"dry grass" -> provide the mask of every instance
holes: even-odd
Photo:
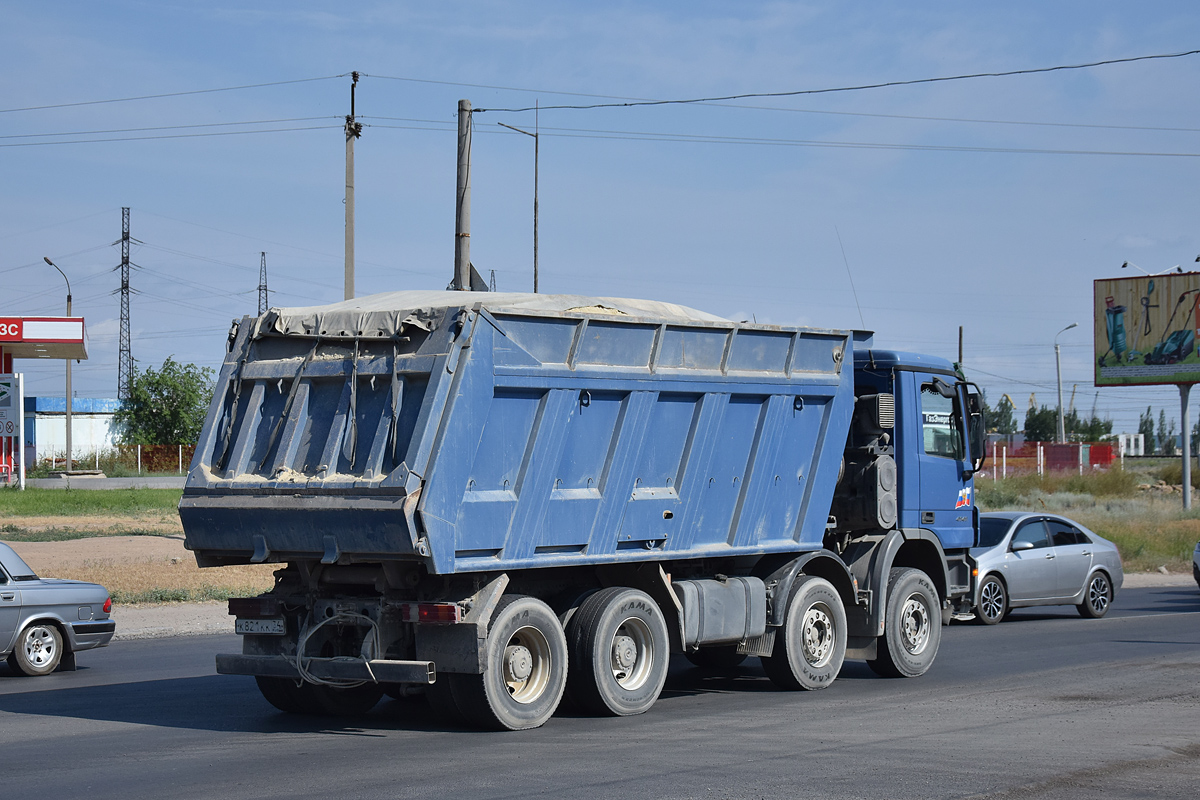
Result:
[[[1181,495],[1137,490],[1138,484],[1146,480],[1145,476],[1113,470],[1111,475],[1102,473],[1090,476],[1048,475],[1040,479],[1035,475],[995,482],[984,479],[977,483],[977,499],[982,511],[1018,510],[1058,513],[1076,520],[1118,546],[1126,572],[1155,570],[1164,567],[1171,572],[1190,573],[1192,552],[1200,536],[1200,511],[1183,512]]]
[[[166,561],[154,560],[121,563],[109,561],[86,562],[76,567],[66,569],[60,577],[99,583],[108,589],[115,603],[124,605],[141,603],[221,600],[241,596],[255,596],[268,590],[274,585],[273,574],[278,565],[244,565],[200,570],[191,559]]]
[[[8,541],[39,576],[83,580],[103,584],[119,604],[177,601],[219,600],[234,596],[254,596],[273,586],[273,571],[279,567],[270,565],[249,565],[201,569],[197,567],[193,555],[185,549],[182,536],[112,536],[79,538],[69,541]]]

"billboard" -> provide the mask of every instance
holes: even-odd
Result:
[[[1094,347],[1095,386],[1104,386],[1200,383],[1200,354],[1196,351],[1200,335],[1200,272],[1190,272],[1094,280]]]

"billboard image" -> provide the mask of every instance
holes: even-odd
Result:
[[[1095,386],[1172,384],[1200,382],[1200,356],[1197,352],[1197,340],[1200,336],[1200,272],[1191,272],[1094,280],[1094,320]]]

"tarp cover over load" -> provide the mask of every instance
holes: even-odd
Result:
[[[723,318],[676,304],[646,300],[565,295],[510,293],[466,293],[455,291],[399,291],[373,295],[322,306],[270,309],[258,322],[255,336],[283,335],[321,336],[339,338],[386,338],[400,334],[407,325],[429,331],[436,327],[448,308],[481,307],[491,311],[507,310],[546,313],[575,312],[618,315],[638,318],[725,322]]]

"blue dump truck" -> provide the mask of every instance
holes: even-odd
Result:
[[[361,714],[382,698],[423,691],[436,710],[474,726],[517,730],[545,724],[567,694],[579,708],[600,715],[640,714],[656,703],[673,652],[711,670],[731,669],[752,655],[781,689],[820,689],[835,681],[845,658],[863,659],[881,676],[919,676],[934,663],[944,622],[969,607],[971,572],[967,555],[978,530],[972,475],[983,465],[984,439],[979,394],[944,359],[878,349],[867,332],[740,324],[667,303],[560,295],[422,291],[387,293],[320,307],[279,309],[235,323],[179,509],[188,545],[200,566],[279,563],[270,593],[228,601],[244,652],[217,655],[218,673],[253,675],[266,700],[283,711],[314,714]]]

